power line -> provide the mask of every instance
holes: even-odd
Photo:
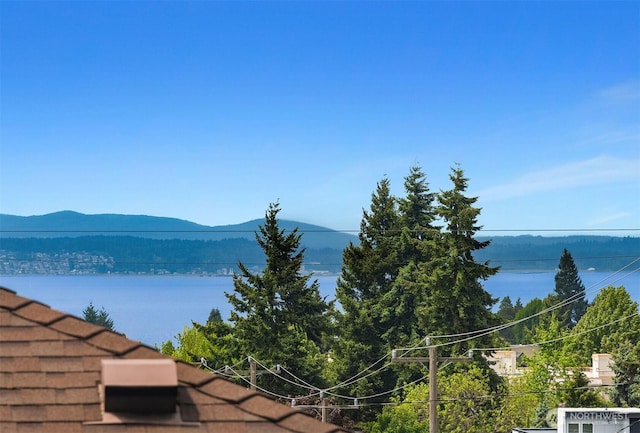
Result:
[[[320,395],[324,393],[338,398],[349,399],[355,399],[358,401],[364,401],[375,398],[394,393],[423,380],[427,376],[423,376],[409,383],[403,385],[394,389],[371,395],[353,397],[330,392],[331,390],[344,387],[342,383],[332,387],[322,388],[313,385],[297,377],[287,370],[284,371],[305,385],[285,379],[282,379],[289,383],[298,386],[303,389],[314,391],[309,396]],[[581,332],[575,335],[568,335],[560,338],[532,344],[543,345],[586,334],[620,322],[639,315],[637,312],[607,323]],[[253,359],[267,372],[273,371],[267,368],[260,361]],[[392,362],[386,364],[381,368],[373,372],[375,374],[390,366]],[[246,382],[252,384],[239,373],[232,369],[230,370],[233,371]],[[269,393],[285,399],[290,399],[290,397],[286,397],[273,393]],[[426,346],[432,350],[440,346],[436,345]],[[478,350],[493,350],[498,348],[479,348]],[[354,381],[351,384],[363,379],[366,375]],[[403,357],[394,357],[392,353],[392,358],[397,360]],[[415,361],[416,359],[406,358],[410,361]],[[448,357],[441,360],[449,361]],[[419,362],[423,361],[422,358],[416,360]],[[388,355],[380,359],[384,360]],[[432,365],[430,365],[430,371],[432,371]],[[401,350],[412,350],[410,349],[398,349]],[[218,370],[209,369],[215,372]],[[282,366],[279,367],[284,370]],[[468,358],[463,359],[468,360]]]
[[[640,256],[611,275],[590,286],[589,288],[584,290],[561,302],[529,316],[500,325],[495,326],[478,330],[455,334],[451,334],[432,336],[430,338],[436,338],[469,337],[449,342],[439,344],[438,346],[448,346],[472,340],[510,327],[520,323],[550,312],[577,301],[583,295],[596,289],[601,289],[600,284],[612,277],[620,273],[629,267],[640,261]],[[622,279],[636,272],[640,271],[639,267],[619,279]],[[425,348],[421,346],[416,346],[405,349],[410,349]]]
[[[591,390],[601,388],[609,388],[618,386],[631,384],[628,382],[626,383],[600,384],[576,387],[554,388],[550,389],[533,391],[524,391],[512,393],[497,393],[490,395],[485,394],[481,395],[469,396],[450,398],[438,398],[436,401],[444,404],[458,401],[483,400],[501,398],[514,398],[526,395],[540,395],[552,393],[564,392],[578,390]],[[423,405],[430,402],[427,400],[412,400],[414,401],[391,402],[377,402],[361,405],[364,406],[389,406],[412,405]]]
[[[364,370],[355,375],[350,379],[332,387],[324,389],[325,392],[335,389],[343,388],[380,372],[387,368],[391,365],[391,362],[385,364],[381,367],[365,376],[359,376],[364,372],[369,370],[387,358],[389,354],[386,355]],[[543,345],[569,338],[573,338],[610,326],[638,315],[637,312],[630,315],[620,318],[599,326],[586,330],[574,335],[568,335],[557,339],[531,344],[536,344]],[[360,401],[362,401],[373,398],[392,393],[405,388],[408,385],[371,396],[356,397]],[[433,345],[433,347],[438,347],[450,345],[471,340],[479,337],[477,334],[472,337],[437,345]],[[415,346],[410,348],[400,349],[409,352],[415,350],[428,348],[431,346]],[[527,318],[508,324],[510,326],[521,321],[543,314],[543,311]],[[487,328],[488,333],[496,332],[502,328]],[[480,348],[474,350],[498,350],[501,348]],[[337,397],[348,398],[353,398],[353,397],[336,394],[330,394]],[[321,389],[310,384],[310,389],[316,391]],[[618,273],[634,263],[640,259],[639,257],[637,260],[631,263],[621,270],[616,273]],[[546,312],[552,311],[551,307]],[[640,270],[640,268],[633,271],[634,272]]]
[[[0,234],[6,233],[10,234],[19,233],[124,233],[205,233],[209,234],[226,233],[244,233],[255,234],[258,229],[230,229],[226,228],[194,229],[183,230],[175,229],[78,229],[72,228],[68,229],[0,229]],[[639,232],[640,228],[635,228],[632,227],[628,228],[509,228],[503,229],[483,228],[476,231],[476,233],[547,233],[556,233],[560,232],[575,233],[608,232]],[[300,229],[299,226],[296,230],[299,234],[310,233],[334,233],[338,234],[343,233],[360,233],[360,229],[332,229],[328,228],[308,229]],[[389,229],[387,233],[400,233],[403,229]],[[294,231],[291,229],[284,229],[285,234]],[[419,230],[408,230],[413,233]]]
[[[264,265],[264,262],[247,262],[240,259],[234,262],[210,261],[123,261],[114,259],[112,256],[104,256],[104,258],[113,260],[112,264],[123,265],[154,265],[158,266],[165,265],[215,265],[236,266],[240,260],[245,265],[254,266]],[[67,258],[53,258],[33,257],[15,258],[5,257],[1,260],[7,261],[37,263],[65,263],[71,260],[77,264],[97,264],[92,261],[84,261]],[[489,262],[506,263],[541,262],[546,261],[557,261],[557,258],[512,259],[494,259],[489,258]],[[574,260],[599,260],[622,259],[628,259],[638,257],[634,255],[612,255],[610,256],[591,256],[575,257]],[[64,252],[52,252],[43,254],[51,254],[55,256],[62,254],[69,255],[76,254],[102,257],[98,251],[94,252],[80,251],[74,253]],[[341,266],[343,263],[323,262],[319,263],[315,261],[311,262],[303,262],[303,265],[310,266]],[[38,254],[42,252],[32,252],[27,254]],[[13,251],[0,249],[0,251]]]
[[[355,397],[329,393],[325,389],[321,389],[312,385],[306,386],[301,386],[301,389],[311,390],[316,392],[302,396],[305,398],[317,396],[321,396],[325,394],[338,398],[354,401],[354,404],[344,406],[338,405],[331,405],[327,407],[354,409],[353,408],[372,406],[383,406],[409,404],[422,404],[429,403],[429,401],[375,402],[367,403],[367,401],[381,396],[391,394],[406,388],[426,379],[426,375],[400,387],[394,389],[371,395]],[[451,398],[443,398],[439,397],[434,400],[440,403],[448,403],[457,401],[490,399],[506,397],[506,398],[517,397],[524,395],[538,395],[576,390],[587,389],[608,388],[630,384],[624,383],[602,384],[597,384],[585,386],[575,387],[554,388],[545,390],[529,391],[524,391],[513,393],[498,393],[490,395],[481,395]],[[245,382],[248,386],[254,386],[246,377],[248,377],[242,372],[228,366],[216,370],[208,366],[205,362],[201,362],[202,367],[214,373],[221,374],[231,378],[238,378]],[[297,397],[286,396],[268,390],[258,386],[254,388],[284,401],[295,401]],[[266,367],[254,358],[252,358],[266,372],[273,372],[274,370]],[[315,405],[295,405],[301,408],[313,407],[317,408],[323,406]],[[225,374],[229,371],[233,372],[233,375]]]

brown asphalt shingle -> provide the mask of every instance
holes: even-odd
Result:
[[[32,432],[47,433],[198,433],[202,432],[247,433],[329,433],[347,431],[331,424],[324,424],[289,407],[277,403],[262,395],[183,362],[177,361],[178,387],[178,404],[182,421],[172,425],[154,424],[158,416],[152,416],[134,423],[104,424],[100,401],[101,359],[149,359],[168,358],[152,348],[73,316],[54,310],[43,304],[20,296],[8,289],[0,287],[0,433]]]

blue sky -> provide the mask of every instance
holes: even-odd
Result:
[[[321,1],[315,2],[53,1],[31,2],[1,1],[1,84],[0,213],[36,215],[68,209],[86,213],[142,214],[175,217],[209,225],[235,224],[263,216],[269,203],[280,200],[282,217],[342,230],[356,230],[378,181],[389,176],[395,195],[403,195],[403,180],[412,165],[421,165],[432,190],[450,189],[449,169],[458,163],[469,179],[469,195],[478,196],[484,229],[547,233],[543,230],[571,229],[591,233],[621,229],[640,230],[640,2],[554,1],[377,2]]]

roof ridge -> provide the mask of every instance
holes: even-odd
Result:
[[[198,420],[202,423],[213,423],[223,429],[226,422],[252,423],[256,422],[270,424],[279,432],[306,432],[321,433],[346,432],[345,428],[332,424],[321,424],[310,415],[274,400],[262,392],[247,389],[216,374],[205,371],[185,361],[163,354],[156,348],[129,338],[124,334],[89,322],[75,315],[59,311],[41,302],[20,296],[14,291],[0,286],[0,313],[15,317],[3,323],[0,345],[8,350],[0,350],[0,358],[6,358],[7,383],[0,383],[0,389],[13,390],[15,403],[0,403],[0,424],[16,429],[22,423],[39,419],[48,426],[42,431],[56,431],[62,422],[83,422],[100,419],[100,409],[97,389],[86,384],[94,384],[98,373],[96,360],[107,358],[141,359],[160,358],[173,359],[176,363],[180,386],[201,394],[213,402],[194,402],[186,399],[183,416],[188,420]],[[27,377],[37,389],[49,390],[63,387],[69,391],[71,400],[54,403],[51,396],[33,400],[29,394],[23,395],[19,391],[27,385],[22,376],[28,371],[31,375]],[[56,359],[43,371],[41,365],[42,359],[52,355]],[[240,418],[228,417],[224,412],[233,409],[246,415]],[[28,361],[26,370],[23,366],[15,370],[15,357]],[[53,382],[41,379],[42,375],[51,372],[58,373]],[[37,327],[52,331],[58,335],[40,332]],[[69,418],[63,412],[71,414]]]
[[[14,291],[0,286],[0,297],[2,291],[9,292],[14,298],[18,298],[25,301],[17,303],[13,306],[7,306],[0,302],[0,307],[5,308],[17,316],[65,335],[82,341],[92,346],[105,351],[111,353],[115,356],[123,356],[141,346],[145,346],[155,351],[155,349],[140,342],[129,338],[123,333],[109,329],[103,326],[91,323],[75,315],[60,311],[44,303],[32,299],[24,298],[19,295]],[[127,344],[126,348],[119,350],[114,347],[114,337],[122,339],[134,344]],[[70,320],[75,321],[74,331],[69,330],[56,325],[66,320]],[[100,336],[105,336],[105,339],[96,338]]]

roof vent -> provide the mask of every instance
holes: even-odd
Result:
[[[168,359],[102,359],[102,384],[104,388],[104,412],[119,412],[145,414],[163,414],[176,412],[178,380],[175,361]]]

